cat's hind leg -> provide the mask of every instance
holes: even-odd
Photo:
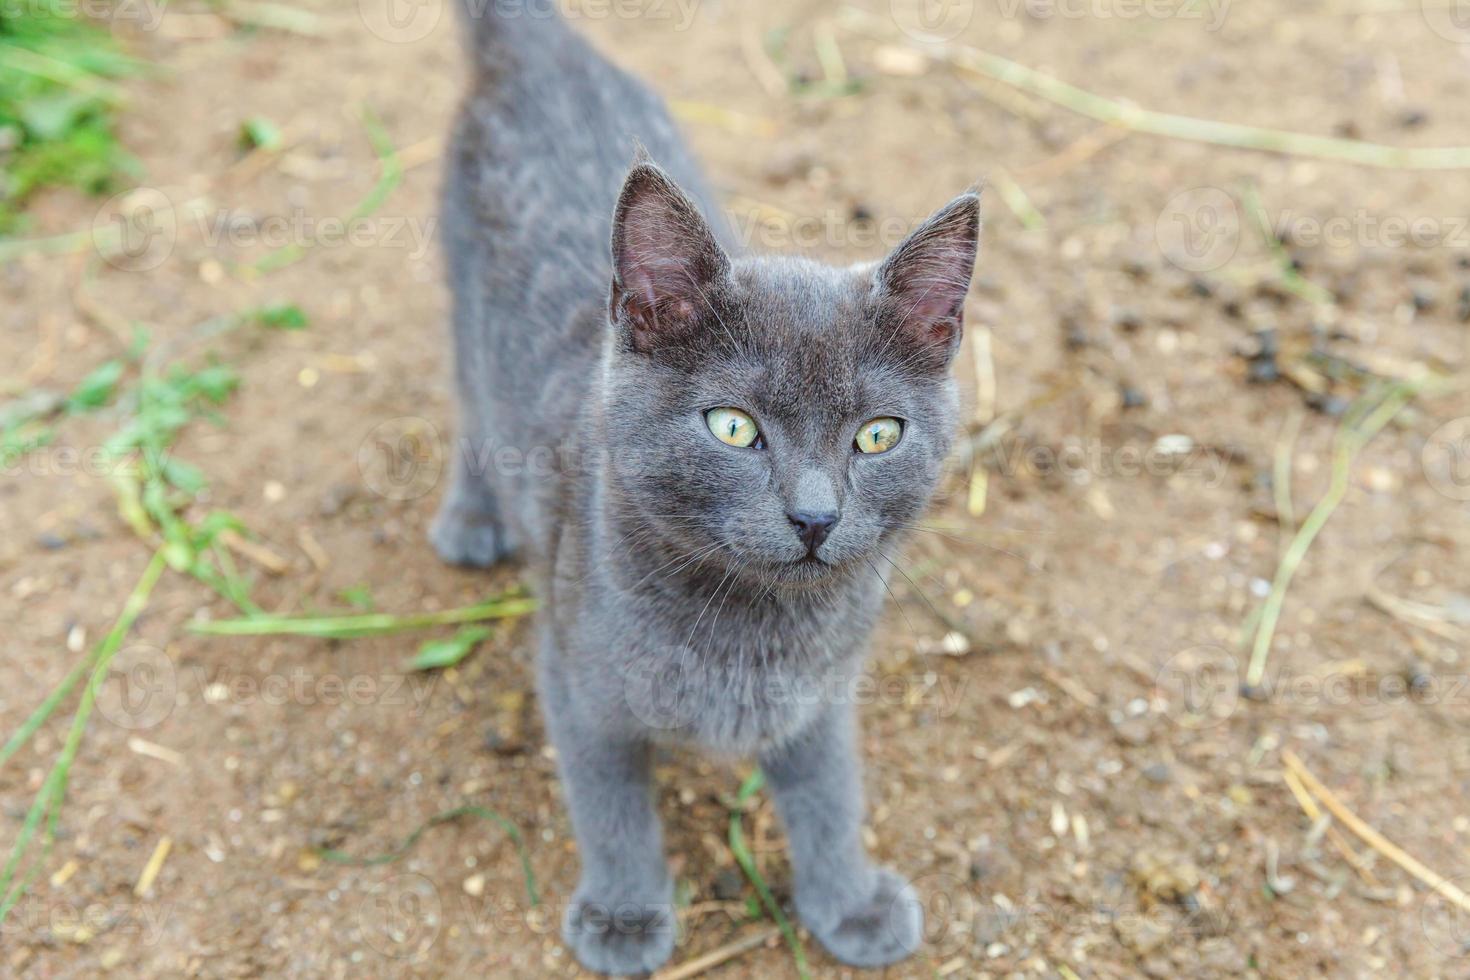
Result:
[[[466,444],[453,453],[450,484],[429,531],[430,542],[441,559],[450,564],[474,567],[489,567],[512,556],[516,550],[516,544],[508,530],[496,494],[487,481],[488,474],[478,465],[470,446]]]

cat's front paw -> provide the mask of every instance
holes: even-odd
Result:
[[[566,914],[563,924],[563,938],[583,967],[593,972],[619,976],[643,976],[651,973],[669,959],[674,947],[677,931],[672,903],[601,903],[586,899],[574,899]]]
[[[836,959],[853,966],[876,967],[892,964],[912,954],[923,941],[923,909],[917,893],[903,877],[888,869],[875,869],[866,895],[837,894],[797,895],[797,909],[807,927]]]
[[[472,514],[457,507],[446,506],[436,515],[429,532],[430,542],[441,559],[450,564],[470,567],[487,568],[512,555],[514,549],[503,526],[497,521]]]

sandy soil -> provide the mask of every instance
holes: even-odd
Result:
[[[1355,813],[1434,871],[1470,887],[1467,480],[1448,465],[1470,398],[1420,398],[1361,455],[1340,508],[1310,552],[1285,601],[1263,698],[1240,697],[1249,626],[1284,544],[1270,479],[1282,430],[1301,415],[1292,475],[1297,521],[1327,489],[1341,407],[1363,387],[1350,365],[1387,377],[1467,369],[1470,269],[1464,174],[1373,169],[1110,132],[1092,121],[913,53],[908,5],[870,2],[880,41],[821,4],[650,3],[626,17],[584,3],[581,29],[668,97],[755,247],[803,248],[842,262],[879,255],[901,227],[986,175],[986,237],[961,369],[979,425],[1002,416],[979,517],[968,467],[957,466],[875,645],[879,693],[863,708],[874,852],[916,879],[929,902],[932,942],[886,977],[1470,976],[1470,918],[1344,830],[1357,870],[1302,808],[1282,774],[1290,751]],[[205,505],[233,509],[288,567],[273,575],[249,564],[262,606],[292,613],[345,607],[341,591],[365,584],[381,610],[462,606],[515,584],[514,568],[480,575],[441,567],[423,539],[439,491],[433,452],[403,484],[377,466],[376,445],[410,430],[451,437],[439,256],[432,243],[439,144],[463,79],[452,17],[433,0],[390,22],[381,3],[311,4],[316,37],[247,28],[189,7],[118,22],[120,36],[159,71],[129,84],[121,132],[154,190],[184,208],[147,262],[101,262],[93,252],[27,256],[0,267],[0,349],[8,398],[34,387],[63,391],[120,348],[132,321],[186,360],[227,360],[243,379],[217,426],[193,425],[177,449],[211,480]],[[403,672],[418,636],[345,642],[205,639],[184,631],[190,618],[231,613],[196,581],[166,574],[103,690],[44,875],[0,931],[0,970],[11,976],[577,976],[551,925],[574,882],[576,856],[534,703],[525,625],[506,625],[461,667],[431,676]],[[1153,109],[1408,146],[1470,145],[1470,41],[1436,11],[1341,2],[1201,7],[1198,18],[1111,0],[1073,4],[949,4],[958,40]],[[0,475],[0,597],[9,667],[0,697],[0,729],[14,729],[115,617],[149,555],[118,515],[109,482],[61,452],[96,447],[120,422],[106,412],[64,422],[60,441]],[[762,930],[724,840],[739,771],[676,755],[659,770],[670,857],[690,904],[675,964]],[[432,815],[466,802],[496,809],[524,833],[544,908],[530,911],[515,847],[496,825],[469,820],[433,828],[399,861],[360,868],[321,861],[317,848],[387,852]],[[379,177],[362,112],[374,112],[406,163],[404,179],[349,244],[333,241],[324,220],[350,213]],[[0,772],[6,846],[66,735],[59,718]],[[1334,296],[1317,305],[1287,290],[1248,210],[1252,187],[1307,277]],[[302,332],[200,329],[214,315],[267,303],[298,303],[313,322]],[[780,831],[766,802],[743,818],[778,899],[789,887]],[[35,205],[38,234],[91,229],[101,203],[58,192]],[[708,972],[711,977],[795,977],[789,951],[774,940]],[[750,41],[783,30],[787,70],[813,83],[799,93],[770,92]],[[272,118],[288,136],[284,154],[241,161],[238,127],[249,116]],[[281,230],[315,246],[278,272],[245,274]],[[1446,621],[1391,615],[1367,601],[1373,590],[1448,611]],[[818,52],[834,43],[857,91],[834,92]],[[163,837],[172,849],[145,897],[133,887]],[[1005,201],[1013,181],[1045,219],[1029,229]],[[851,975],[808,943],[813,975]],[[1251,360],[1270,329],[1279,353]]]

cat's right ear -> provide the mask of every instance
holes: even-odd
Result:
[[[728,271],[731,263],[694,203],[660,168],[644,159],[635,165],[624,182],[614,215],[612,242],[613,280],[610,301],[610,318],[627,332],[634,350],[649,352],[663,342],[683,334],[706,314],[712,289]]]

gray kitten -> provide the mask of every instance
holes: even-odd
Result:
[[[837,959],[861,967],[894,963],[922,942],[921,906],[904,878],[869,861],[859,837],[864,808],[851,691],[884,596],[887,555],[927,506],[952,439],[957,395],[948,367],[960,343],[962,308],[977,248],[978,197],[964,193],[931,217],[880,264],[838,269],[802,259],[748,256],[700,215],[712,213],[701,177],[656,95],[600,57],[560,20],[494,12],[495,5],[467,18],[475,79],[457,119],[443,200],[462,432],[452,482],[430,535],[446,561],[483,567],[519,552],[531,566],[540,598],[538,687],[581,854],[582,877],[563,920],[563,936],[585,968],[615,974],[651,972],[669,957],[675,940],[673,897],[649,780],[654,744],[690,744],[720,754],[757,756],[788,833],[797,913]]]

